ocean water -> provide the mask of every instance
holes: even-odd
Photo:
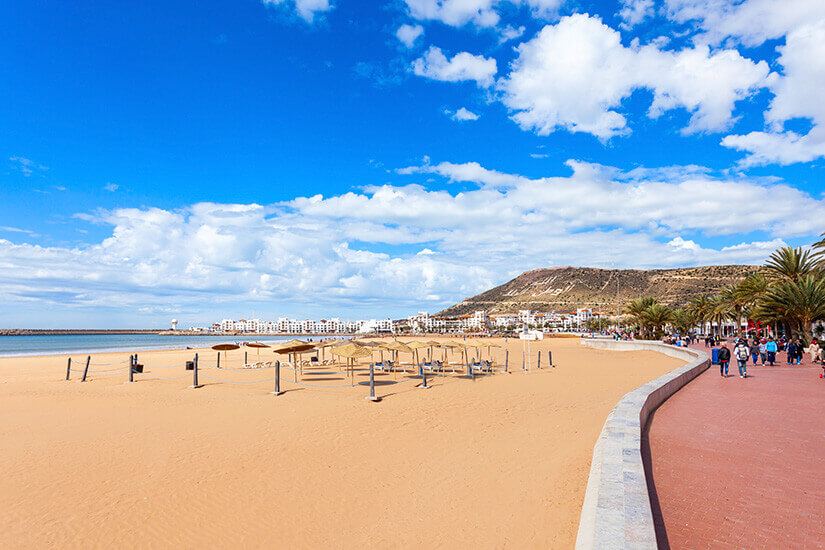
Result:
[[[288,341],[291,337],[263,337],[256,339],[251,336],[236,337],[223,336],[173,335],[141,334],[103,334],[99,335],[24,335],[0,336],[0,357],[51,355],[61,355],[73,353],[98,353],[118,351],[138,351],[172,349],[182,349],[188,347],[208,347],[221,343],[238,343],[242,341],[259,341],[267,344]]]

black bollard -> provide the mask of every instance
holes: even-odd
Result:
[[[68,361],[66,374],[66,378],[65,378],[67,381],[70,380],[71,366],[71,358],[68,358]]]
[[[134,356],[130,355],[128,368],[129,370],[128,382],[130,383],[133,382],[134,366],[136,362],[134,358]]]
[[[85,382],[87,377],[87,373],[89,368],[90,360],[90,356],[87,356],[87,359],[82,377],[81,382]]]
[[[275,387],[274,391],[270,392],[272,394],[277,396],[283,393],[280,389],[280,361],[276,361],[275,366]]]
[[[539,349],[538,354],[537,365],[537,369],[541,369],[541,352]]]
[[[244,353],[244,365],[247,365],[248,363],[248,353],[246,350]]]
[[[220,352],[217,353],[217,358],[216,367],[219,368],[220,368]]]
[[[422,377],[422,383],[417,387],[424,389],[429,389],[430,387],[427,383],[427,379],[426,370],[422,367],[421,371]]]
[[[550,351],[548,351],[548,363],[551,367],[555,368],[555,365],[553,364],[552,357],[552,352]]]
[[[374,363],[370,362],[370,376],[369,380],[370,390],[370,395],[364,398],[365,400],[374,401],[378,401],[381,399],[375,396],[374,387]]]
[[[200,386],[198,382],[198,355],[196,352],[193,362],[193,384],[189,388],[199,388]]]
[[[505,365],[504,372],[507,373],[508,373],[509,355],[509,350],[506,350],[505,353]]]

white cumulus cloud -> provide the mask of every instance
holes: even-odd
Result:
[[[725,130],[732,122],[735,103],[750,96],[769,81],[769,66],[763,61],[756,63],[742,56],[735,50],[722,49],[712,52],[706,45],[675,51],[661,50],[656,44],[623,46],[620,34],[603,23],[599,18],[578,14],[562,18],[558,24],[545,26],[535,38],[518,46],[518,58],[512,63],[510,73],[499,81],[503,102],[513,113],[512,118],[524,129],[546,136],[558,129],[590,133],[602,139],[629,132],[626,116],[620,112],[622,102],[636,89],[650,89],[654,94],[648,115],[655,117],[668,110],[683,108],[692,114],[685,132]]]
[[[417,39],[424,34],[424,28],[420,25],[415,25],[403,24],[396,30],[396,37],[408,48],[412,48]]]
[[[450,82],[469,81],[474,81],[480,86],[486,87],[492,85],[494,76],[497,71],[496,60],[478,55],[474,55],[467,52],[461,52],[448,59],[439,47],[431,46],[421,58],[415,60],[412,65],[414,74],[431,79]]]

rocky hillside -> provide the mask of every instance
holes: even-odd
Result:
[[[565,267],[531,270],[502,285],[470,298],[445,310],[441,314],[450,316],[470,313],[477,310],[485,310],[489,313],[514,313],[522,309],[537,311],[573,312],[579,307],[601,308],[607,313],[616,311],[617,289],[620,302],[625,304],[630,300],[644,296],[653,296],[663,303],[675,306],[682,306],[695,296],[714,293],[726,285],[736,282],[761,269],[755,266],[729,265],[687,268],[648,270],[618,270],[591,268]]]

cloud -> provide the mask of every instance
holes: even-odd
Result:
[[[624,21],[624,27],[631,28],[641,23],[645,20],[652,17],[655,12],[655,6],[653,0],[620,0],[621,9],[619,15]]]
[[[512,117],[522,128],[545,136],[559,129],[575,132],[586,132],[603,139],[630,133],[625,116],[619,112],[623,101],[638,89],[649,89],[654,95],[647,115],[654,118],[669,110],[684,109],[692,114],[684,133],[725,130],[733,121],[732,112],[736,102],[749,97],[768,82],[769,68],[763,60],[757,63],[743,57],[735,50],[711,50],[706,45],[675,51],[660,50],[656,44],[623,46],[619,33],[601,22],[600,18],[578,14],[562,18],[558,24],[545,26],[536,37],[517,48],[518,56],[511,66],[509,74],[498,82],[504,104],[513,112]]]
[[[780,38],[792,31],[815,21],[825,18],[825,2],[815,0],[664,0],[665,12],[668,17],[680,23],[689,23],[697,26],[702,30],[692,38],[697,43],[719,44],[731,39],[749,47],[759,46],[767,40]]]
[[[102,210],[76,217],[100,224],[106,238],[78,247],[42,246],[0,238],[0,304],[30,308],[33,304],[53,310],[124,309],[132,311],[226,311],[251,302],[277,302],[284,313],[321,309],[327,314],[367,305],[374,316],[383,310],[435,310],[504,281],[524,270],[554,265],[604,265],[612,262],[621,267],[672,267],[688,265],[761,262],[777,246],[796,236],[816,237],[825,227],[825,202],[781,182],[715,178],[697,167],[625,170],[569,160],[570,176],[532,179],[468,163],[441,162],[398,170],[405,175],[434,174],[475,185],[456,193],[413,185],[389,185],[327,197],[316,195],[268,205],[198,203],[174,210],[149,207]],[[716,247],[706,244],[711,236],[724,243]]]
[[[521,26],[517,28],[508,25],[499,31],[499,44],[502,44],[508,41],[517,39],[521,37],[525,32],[525,27]]]
[[[424,21],[438,21],[448,26],[459,27],[469,24],[482,28],[491,28],[497,26],[501,18],[498,8],[499,4],[508,4],[518,6],[527,6],[535,18],[547,18],[554,17],[564,0],[408,0],[403,0],[411,17]]]
[[[777,48],[780,54],[777,63],[783,67],[783,74],[770,85],[774,96],[765,115],[765,120],[769,127],[766,131],[756,131],[743,135],[728,135],[721,141],[724,146],[749,153],[741,163],[746,166],[773,163],[784,165],[801,162],[806,162],[825,156],[825,102],[822,97],[825,86],[825,17],[819,20],[799,27],[788,34],[784,45]],[[804,135],[785,130],[784,123],[794,119],[809,119],[812,125],[810,131]]]
[[[461,122],[462,121],[471,121],[478,120],[479,116],[463,107],[455,111],[445,109],[443,112],[453,120]]]
[[[308,23],[312,23],[317,14],[330,11],[333,7],[329,0],[262,0],[265,5],[270,6],[288,6],[295,11],[297,15]]]
[[[424,28],[420,25],[416,25],[402,24],[396,32],[396,37],[408,48],[412,48],[417,39],[424,34]]]
[[[119,185],[117,184],[112,183],[108,183],[102,188],[105,190],[111,192],[113,192],[119,189]]]
[[[39,164],[29,159],[17,156],[15,157],[11,157],[8,159],[12,162],[11,168],[22,173],[24,176],[28,177],[34,174],[46,171],[48,167]]]
[[[440,48],[431,46],[422,57],[414,61],[412,67],[414,74],[431,79],[448,82],[475,81],[479,86],[486,87],[493,85],[493,78],[497,71],[496,60],[478,55],[474,55],[467,52],[461,52],[449,59],[445,56]]]

